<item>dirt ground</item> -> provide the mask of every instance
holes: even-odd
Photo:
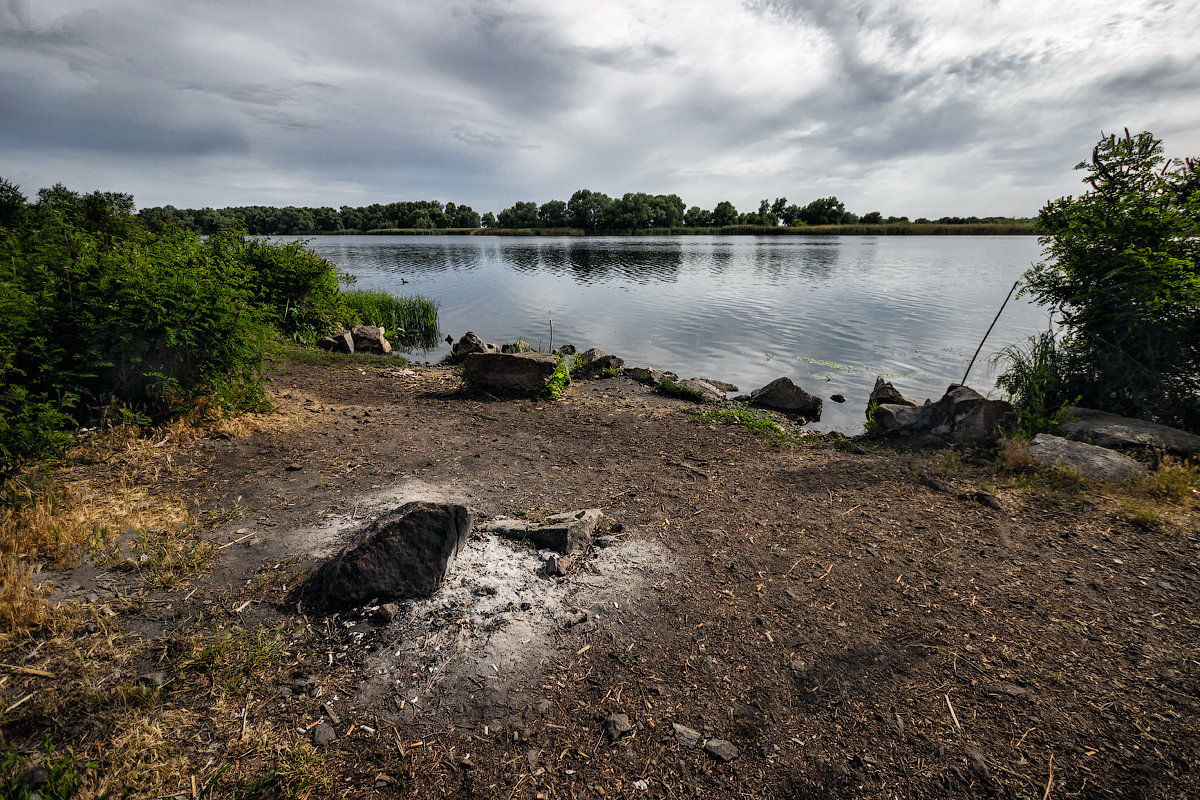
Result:
[[[1200,581],[1200,503],[1182,500],[1170,525],[1145,525],[1113,512],[1100,487],[999,470],[991,454],[915,454],[827,435],[780,443],[739,426],[701,423],[692,406],[622,378],[576,383],[556,402],[462,396],[448,368],[354,366],[292,365],[275,378],[276,394],[297,423],[286,429],[164,445],[156,486],[190,499],[213,557],[201,575],[171,590],[136,589],[135,573],[85,566],[57,580],[59,597],[110,602],[109,628],[137,644],[82,704],[56,708],[36,672],[73,674],[65,660],[31,642],[1,659],[12,666],[0,691],[4,708],[31,691],[36,695],[0,718],[5,744],[27,746],[44,732],[105,768],[109,744],[126,732],[104,723],[114,690],[162,729],[177,728],[173,770],[153,796],[285,796],[293,794],[327,797],[603,798],[1200,797]],[[297,579],[373,517],[416,498],[466,504],[476,515],[476,533],[435,598],[323,617],[304,614],[289,600]],[[534,518],[584,508],[600,508],[619,529],[565,577],[546,577],[537,552],[483,533],[482,522],[501,516]],[[214,655],[202,647],[234,632],[246,643],[274,631],[282,650],[231,681],[220,661],[242,664],[237,645]],[[625,714],[633,730],[611,741],[605,720]],[[318,748],[307,744],[318,728],[337,737]],[[999,509],[964,495],[985,490]]]

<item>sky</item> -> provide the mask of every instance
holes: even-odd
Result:
[[[1160,0],[780,0],[773,2],[726,0],[431,0],[0,0],[0,174],[28,194],[60,182],[73,189],[130,192],[139,206],[360,205],[417,199],[451,201],[494,213],[519,201],[568,200],[574,191],[673,193],[706,209],[726,199],[745,212],[780,196],[800,205],[833,194],[852,211],[911,216],[1033,216],[1047,200],[1083,191],[1075,167],[1104,133],[1149,130],[1164,140],[1168,156],[1200,156],[1200,2]]]

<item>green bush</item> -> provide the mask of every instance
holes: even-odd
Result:
[[[1007,364],[1007,370],[996,379],[997,386],[1007,392],[1019,418],[1019,429],[1027,436],[1051,431],[1064,421],[1067,407],[1079,399],[1070,395],[1062,377],[1064,373],[1063,352],[1052,332],[1047,331],[1029,339],[1023,344],[1015,344],[1004,348],[992,358],[992,364]]]
[[[1091,189],[1078,198],[1065,197],[1045,205],[1036,224],[1042,236],[1044,260],[1026,273],[1026,291],[1059,316],[1063,331],[1056,343],[1055,366],[1063,397],[1077,397],[1086,406],[1200,430],[1200,276],[1196,273],[1200,252],[1200,160],[1166,160],[1161,142],[1146,131],[1135,136],[1126,131],[1124,137],[1106,136],[1095,147],[1091,161],[1077,164]]]
[[[72,428],[109,409],[135,421],[165,416],[191,405],[203,396],[230,410],[258,407],[265,400],[263,363],[273,323],[290,336],[323,333],[349,315],[338,291],[338,273],[329,263],[297,245],[279,245],[247,238],[238,230],[224,230],[208,237],[164,223],[150,230],[132,214],[132,197],[104,192],[81,196],[61,186],[42,190],[36,203],[29,204],[14,185],[0,179],[0,318],[0,475],[11,471],[24,460],[56,452],[69,443]]]

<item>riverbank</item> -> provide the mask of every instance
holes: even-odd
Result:
[[[573,384],[561,401],[503,401],[461,394],[452,371],[379,359],[323,358],[324,364],[290,363],[272,379],[279,411],[204,431],[179,427],[147,439],[88,442],[50,476],[65,489],[63,511],[80,515],[107,503],[111,526],[75,553],[78,567],[48,573],[58,602],[77,603],[36,633],[10,641],[0,660],[0,734],[25,764],[46,735],[90,789],[144,797],[249,796],[265,780],[271,794],[321,797],[798,796],[1188,796],[1199,791],[1200,669],[1197,665],[1197,500],[1194,492],[1162,497],[1152,487],[1101,485],[1064,473],[1033,473],[988,453],[905,454],[835,436],[760,436],[743,425],[700,422],[692,406],[620,377]],[[301,576],[371,518],[414,498],[464,503],[482,520],[599,508],[619,526],[567,576],[548,577],[538,555],[477,531],[446,587],[433,599],[327,617],[303,615],[287,600]],[[612,742],[605,721],[625,714],[632,728]],[[999,509],[963,498],[977,489],[996,499]]]

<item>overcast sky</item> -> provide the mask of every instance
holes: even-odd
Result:
[[[1174,156],[1200,155],[1200,2],[1159,0],[781,0],[772,3],[731,0],[492,0],[354,0],[0,0],[0,173],[30,194],[59,181],[77,190],[129,191],[142,206],[354,205],[431,198],[495,212],[520,200],[568,199],[574,191],[678,193],[690,207],[730,200],[743,212],[781,195],[798,204],[835,194],[853,211],[935,217],[946,215],[1033,215],[1047,199],[1081,191],[1073,166],[1087,155],[1102,132],[1152,130]]]

